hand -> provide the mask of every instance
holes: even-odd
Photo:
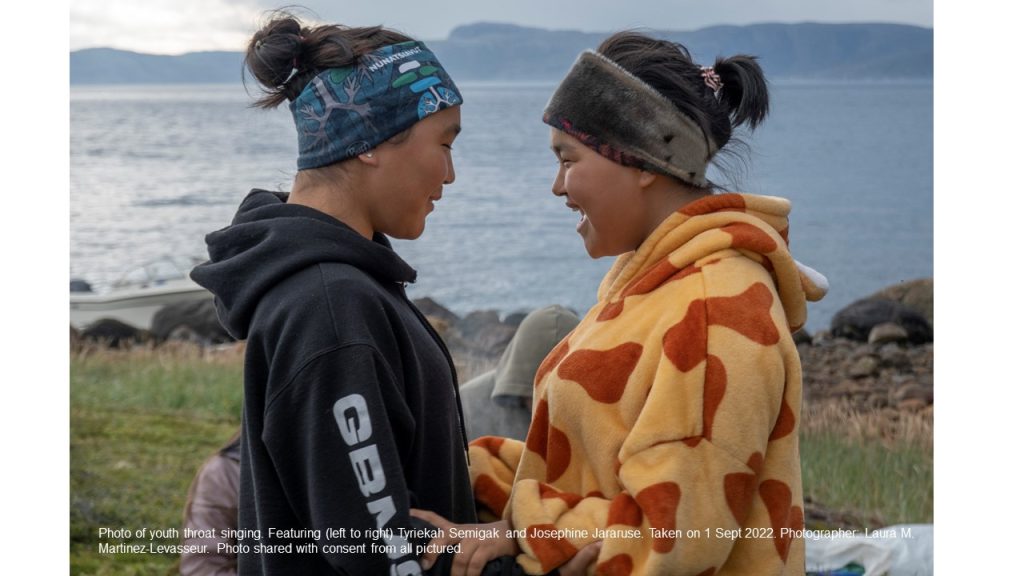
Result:
[[[584,547],[568,562],[559,568],[559,572],[560,576],[585,576],[589,567],[596,563],[599,554],[604,541],[600,540],[589,544]]]
[[[411,508],[410,515],[425,521],[440,529],[443,532],[441,536],[430,541],[428,545],[428,551],[423,554],[420,559],[421,566],[424,571],[429,570],[435,563],[439,554],[439,550],[447,549],[448,546],[458,543],[459,539],[452,536],[449,527],[455,527],[456,525],[432,511]]]
[[[479,576],[487,562],[501,556],[519,554],[518,543],[509,536],[510,526],[507,521],[503,520],[487,524],[477,524],[457,525],[430,511],[413,509],[411,515],[426,521],[442,529],[445,535],[431,541],[430,545],[435,547],[446,546],[457,542],[461,543],[460,550],[454,557],[451,572],[451,576]],[[473,529],[480,530],[497,529],[497,537],[492,539],[468,538],[452,538],[450,528],[461,530]],[[438,552],[428,552],[421,558],[421,564],[426,571],[436,562]]]

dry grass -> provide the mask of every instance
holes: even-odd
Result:
[[[814,521],[827,526],[862,528],[873,528],[902,523],[931,523],[933,519],[934,473],[933,450],[933,423],[930,411],[916,414],[887,411],[859,411],[845,401],[805,407],[801,427],[801,454],[805,496],[810,502],[808,509],[808,525]]]

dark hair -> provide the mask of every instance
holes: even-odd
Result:
[[[707,137],[712,139],[717,150],[723,150],[733,139],[733,130],[745,124],[754,129],[765,119],[769,110],[769,99],[766,79],[755,56],[738,55],[727,58],[717,57],[712,69],[721,78],[722,86],[718,98],[705,82],[701,66],[694,63],[688,50],[681,44],[651,37],[635,31],[617,32],[602,42],[596,50],[651,86],[667,98],[681,111],[695,121]]]
[[[268,22],[252,36],[246,51],[245,65],[257,81],[262,85],[265,95],[253,104],[262,108],[274,108],[286,100],[294,100],[312,78],[325,69],[348,66],[361,56],[382,46],[413,40],[406,35],[380,26],[351,28],[341,25],[325,25],[305,27],[288,12],[279,11],[272,13]]]

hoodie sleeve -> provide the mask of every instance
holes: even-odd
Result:
[[[413,547],[423,541],[404,535],[403,530],[424,528],[410,519],[409,509],[416,496],[408,492],[396,436],[398,430],[413,431],[414,422],[393,375],[378,351],[368,344],[347,345],[321,354],[302,367],[290,383],[269,403],[263,439],[272,458],[287,501],[304,528],[320,530],[320,553],[339,574],[421,574],[419,563]],[[366,551],[329,552],[325,545],[351,546],[366,543]],[[373,542],[395,546],[396,554],[373,553],[368,546]],[[388,529],[389,534],[376,541],[365,536],[368,530]],[[360,537],[351,537],[356,529],[364,534]],[[344,529],[344,536],[330,530]],[[435,568],[429,573],[441,573]]]

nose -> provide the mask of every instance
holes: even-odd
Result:
[[[556,196],[565,196],[567,193],[565,189],[564,182],[564,172],[560,167],[552,185],[552,193]]]
[[[447,185],[454,183],[456,176],[453,159],[450,152],[447,157],[447,175],[444,184]]]

